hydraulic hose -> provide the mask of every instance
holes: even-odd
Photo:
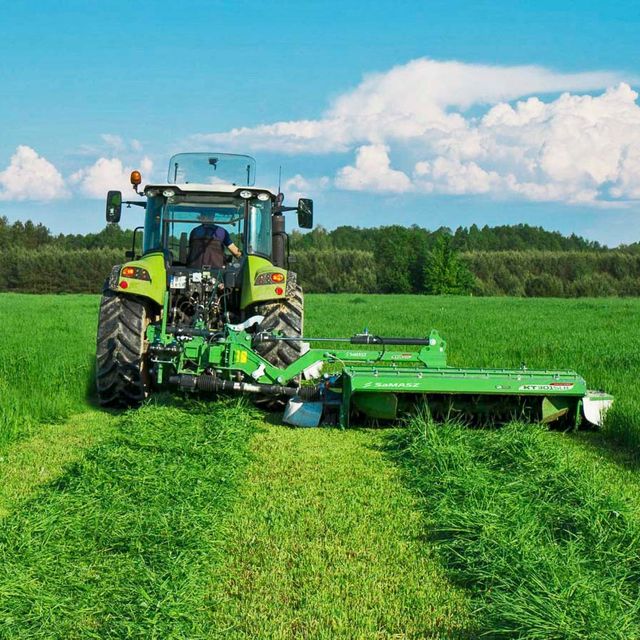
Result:
[[[425,338],[384,337],[365,333],[356,335],[349,338],[325,338],[303,337],[281,336],[274,335],[266,332],[260,332],[253,337],[253,343],[272,342],[296,342],[300,341],[311,342],[337,342],[348,343],[356,345],[412,345],[427,346],[431,345],[431,338]]]

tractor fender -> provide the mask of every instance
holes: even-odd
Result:
[[[137,260],[114,266],[107,281],[108,288],[123,295],[133,295],[150,299],[159,306],[163,305],[166,288],[166,273],[165,258],[162,252],[156,252],[146,255]]]
[[[265,258],[255,255],[248,255],[244,266],[240,305],[240,310],[245,310],[254,304],[280,300],[284,300],[295,287],[295,281],[290,285],[291,272],[275,265]],[[279,279],[272,279],[272,276]]]

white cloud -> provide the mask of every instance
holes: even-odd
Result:
[[[395,139],[406,140],[430,134],[466,128],[466,120],[458,111],[480,104],[490,104],[540,92],[546,93],[567,90],[592,90],[613,84],[621,80],[617,74],[607,72],[564,74],[533,66],[505,67],[437,61],[423,58],[415,60],[382,73],[368,74],[356,88],[338,97],[320,119],[293,121],[239,128],[227,132],[195,135],[193,140],[198,144],[230,145],[239,148],[297,153],[321,153],[345,151],[362,144],[381,144]]]
[[[452,161],[472,161],[495,175],[491,192],[517,194],[533,200],[555,200],[573,203],[605,202],[612,198],[637,198],[640,181],[640,163],[634,161],[634,151],[640,144],[640,108],[635,102],[638,96],[628,85],[622,83],[598,96],[565,94],[547,104],[534,97],[513,106],[506,103],[495,105],[479,122],[471,122],[464,134],[448,137],[427,151]]]
[[[412,186],[410,178],[403,172],[390,168],[389,147],[382,145],[365,145],[357,149],[355,165],[344,167],[338,172],[335,182],[339,188],[358,191],[377,191],[397,193],[401,193],[411,190]]]
[[[451,159],[438,156],[432,163],[425,161],[416,163],[414,172],[415,184],[420,190],[429,192],[438,191],[451,194],[478,194],[487,193],[500,184],[501,178],[496,172],[484,170],[474,162],[462,162],[458,159]]]
[[[126,167],[120,158],[109,158],[101,157],[93,165],[79,170],[70,176],[69,181],[82,195],[91,198],[104,198],[108,190],[120,190],[126,193],[131,191],[130,174],[134,168],[139,169],[143,175],[143,179],[151,174],[153,167],[153,163],[148,157],[144,157],[137,167]]]
[[[40,155],[33,149],[25,145],[20,145],[10,160],[10,164],[5,170],[0,172],[0,200],[9,201],[9,200],[22,201],[26,200],[47,201],[67,197],[68,195],[63,178],[54,165]]]
[[[354,164],[338,170],[334,183],[340,189],[401,193],[413,190],[454,194],[476,194],[599,205],[640,198],[640,107],[636,104],[637,95],[618,73],[606,72],[565,74],[534,66],[504,67],[418,59],[385,72],[367,75],[356,88],[338,97],[319,119],[275,123],[194,137],[198,144],[231,145],[240,148],[296,153],[316,153],[355,152]],[[533,96],[512,104],[519,97],[565,92],[553,101]],[[575,93],[611,87],[597,96]],[[391,169],[389,154],[398,166]]]
[[[304,177],[299,173],[294,176],[286,180],[282,186],[282,191],[285,195],[288,202],[292,203],[303,197],[309,197],[310,194],[316,194],[321,191],[323,191],[330,187],[332,181],[329,177],[325,176],[318,178],[313,178],[309,179]]]
[[[80,156],[94,157],[113,156],[127,157],[141,153],[143,149],[142,143],[136,139],[132,139],[128,140],[119,135],[110,133],[104,133],[99,135],[100,143],[83,144],[76,150],[75,155]]]

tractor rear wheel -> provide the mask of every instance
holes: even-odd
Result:
[[[303,333],[304,307],[304,297],[301,287],[296,286],[292,294],[282,301],[257,305],[254,309],[255,314],[265,316],[259,327],[259,331],[277,332],[289,337],[301,337]],[[286,367],[298,358],[309,348],[308,344],[298,341],[291,342],[267,342],[256,344],[254,348],[256,352],[273,365],[282,368]],[[275,411],[282,410],[286,403],[287,397],[259,395],[254,398],[255,405],[268,411]]]
[[[259,327],[259,331],[278,332],[290,337],[301,337],[303,333],[304,305],[304,297],[301,287],[296,286],[292,294],[283,300],[271,303],[256,305],[255,313],[265,317]],[[286,367],[298,358],[308,349],[308,345],[299,341],[288,342],[278,341],[260,343],[255,346],[256,352],[272,364],[279,367]]]
[[[138,298],[122,295],[110,290],[105,290],[101,301],[97,334],[96,357],[96,383],[99,402],[104,406],[123,408],[140,405],[149,394],[150,385],[147,367],[147,349],[146,330],[149,323],[149,314],[146,304]]]

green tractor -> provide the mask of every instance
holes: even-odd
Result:
[[[289,269],[288,237],[285,231],[285,211],[296,211],[300,228],[311,228],[313,223],[313,201],[300,198],[297,207],[283,207],[283,195],[255,185],[255,160],[249,156],[213,153],[183,153],[171,157],[167,183],[146,185],[142,190],[140,172],[132,172],[131,181],[136,193],[145,199],[123,202],[121,191],[110,191],[107,196],[106,221],[114,224],[120,221],[122,205],[143,207],[145,211],[145,224],[134,232],[134,249],[125,255],[131,261],[114,266],[105,283],[100,309],[97,342],[96,378],[99,401],[103,406],[124,407],[139,405],[154,388],[165,384],[160,363],[170,355],[166,349],[161,353],[150,350],[149,331],[154,326],[173,339],[172,349],[178,350],[195,331],[215,336],[226,324],[238,325],[255,316],[261,319],[260,330],[298,338],[302,336],[304,321],[304,298],[294,272]],[[286,367],[303,355],[310,345],[301,340],[261,343],[256,349],[267,362],[279,367]],[[142,253],[136,256],[136,233],[143,230]]]
[[[303,296],[294,272],[290,271],[283,212],[297,210],[299,227],[312,227],[313,206],[310,200],[300,199],[297,207],[284,207],[282,195],[254,186],[255,163],[251,157],[219,154],[179,154],[171,159],[167,183],[148,185],[140,192],[141,174],[132,172],[134,188],[147,199],[123,203],[121,192],[110,191],[107,198],[107,221],[119,222],[122,204],[145,207],[145,219],[142,256],[130,251],[131,262],[113,267],[102,297],[97,339],[97,385],[100,402],[105,406],[124,407],[140,405],[153,389],[164,388],[199,394],[248,394],[267,408],[285,407],[283,421],[294,426],[349,425],[352,417],[359,421],[391,421],[425,405],[434,417],[491,423],[522,419],[575,427],[583,423],[601,424],[614,399],[607,393],[589,390],[583,378],[573,371],[459,368],[447,366],[446,342],[435,329],[420,337],[388,337],[362,332],[349,337],[305,337],[303,333]]]

